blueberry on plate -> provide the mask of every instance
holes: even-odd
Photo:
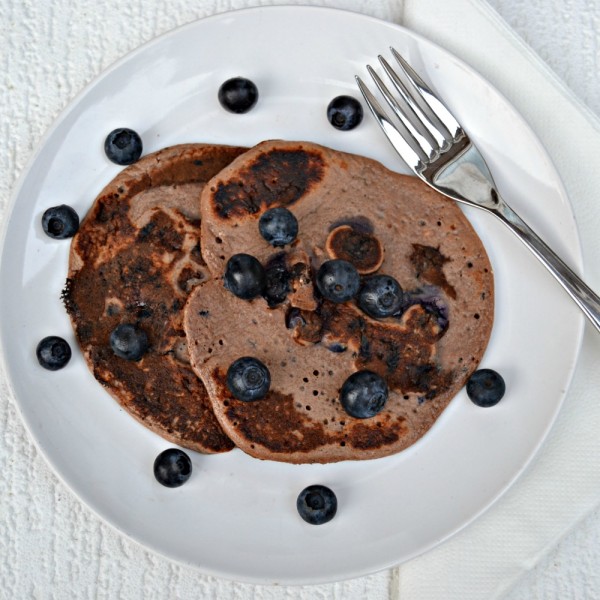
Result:
[[[121,358],[132,361],[139,361],[148,349],[149,345],[148,339],[145,331],[131,324],[120,324],[110,333],[110,345],[115,355]]]
[[[190,477],[192,470],[192,464],[188,455],[180,449],[174,448],[170,448],[160,453],[155,460],[154,465],[154,474],[157,481],[164,486],[172,488],[178,487],[184,484]]]
[[[117,128],[109,133],[105,141],[104,147],[106,155],[111,161],[119,165],[130,165],[138,161],[142,153],[143,148],[142,141],[138,133],[128,128]]]
[[[384,318],[396,314],[401,311],[405,303],[403,290],[395,278],[385,275],[372,275],[364,279],[358,294],[357,301],[359,307],[368,315],[374,318]]]
[[[505,393],[506,388],[504,380],[500,374],[491,369],[480,369],[473,373],[467,382],[466,388],[467,394],[474,404],[481,407],[490,407],[495,405],[501,400]]]
[[[224,82],[220,87],[218,93],[218,99],[222,107],[228,111],[233,113],[240,114],[245,113],[252,109],[258,100],[258,90],[256,85],[251,81],[242,77],[234,77]]]
[[[241,401],[248,402],[258,400],[264,398],[269,390],[271,382],[270,372],[266,365],[259,360],[253,357],[242,357],[233,362],[228,370],[226,380],[227,387],[234,397]]]
[[[36,354],[39,364],[44,368],[51,371],[55,371],[63,368],[69,361],[72,354],[70,346],[67,341],[60,337],[56,336],[49,336],[42,339],[38,344],[36,350]]]
[[[334,492],[329,488],[323,485],[317,484],[306,487],[301,491],[297,499],[297,510],[303,520],[312,525],[320,525],[328,522],[333,519],[337,511],[337,498]]]
[[[360,277],[355,267],[350,263],[342,259],[335,259],[324,262],[319,269],[316,278],[316,284],[323,297],[336,303],[342,303],[350,300],[355,297],[358,292],[360,285]]]
[[[296,239],[298,232],[298,222],[293,213],[284,207],[276,207],[268,210],[263,213],[259,220],[259,231],[262,237],[270,244],[275,247],[280,247],[291,243]]]
[[[73,236],[77,231],[79,227],[79,217],[72,207],[63,204],[58,206],[48,208],[42,215],[42,226],[45,233],[50,237],[57,239],[65,239]]]
[[[334,98],[329,104],[327,108],[327,117],[330,123],[337,129],[345,131],[350,130],[359,125],[363,117],[363,110],[360,102],[353,97],[345,95],[341,95]]]
[[[225,288],[232,292],[236,296],[242,299],[249,300],[258,296],[264,291],[266,283],[266,276],[264,268],[256,258],[248,254],[240,253],[232,256],[227,263],[224,276],[224,282]]]
[[[363,419],[372,417],[379,413],[384,407],[388,398],[388,387],[384,379],[376,373],[367,370],[363,370],[355,373],[348,377],[342,386],[340,393],[340,401],[344,409],[350,416]]]

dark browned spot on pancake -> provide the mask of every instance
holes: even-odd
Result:
[[[410,260],[415,270],[417,278],[424,280],[443,289],[446,294],[454,300],[457,296],[454,287],[449,284],[443,270],[444,263],[451,261],[441,253],[438,248],[430,246],[418,244],[412,244],[413,250],[410,256]]]
[[[375,272],[381,265],[383,261],[383,247],[377,238],[372,234],[357,230],[348,225],[342,225],[332,231],[328,237],[326,244],[326,249],[330,257],[336,259],[343,259],[353,264],[360,274],[367,274]]]
[[[104,264],[100,272],[100,278],[104,281],[112,281],[114,277],[119,276],[119,281],[115,286],[116,289],[120,285],[130,289],[135,297],[135,301],[139,303],[141,296],[141,286],[150,284],[157,289],[163,287],[162,272],[155,264],[154,257],[152,253],[131,252],[125,251],[117,255],[117,259]],[[93,294],[93,288],[89,291]]]
[[[155,248],[161,248],[169,252],[180,250],[182,247],[184,236],[176,231],[173,220],[167,214],[162,211],[156,211],[149,222],[140,230],[137,237],[137,242],[142,241],[153,246]]]
[[[404,419],[400,419],[392,423],[388,422],[383,426],[380,420],[374,428],[372,423],[366,423],[360,422],[354,423],[349,432],[347,441],[352,447],[363,450],[371,450],[383,447],[397,442],[401,435],[407,433],[407,427]]]
[[[96,211],[94,217],[95,220],[101,223],[109,223],[111,228],[114,230],[121,227],[124,223],[124,218],[127,214],[129,210],[129,203],[120,199],[118,194],[107,194],[96,206]]]
[[[288,311],[286,323],[293,330],[294,340],[304,345],[318,343],[326,339],[328,345],[339,344],[353,352],[355,369],[370,369],[384,377],[390,388],[403,393],[417,392],[429,399],[448,389],[453,381],[453,374],[442,369],[435,359],[434,346],[444,334],[435,317],[420,305],[411,306],[398,323],[376,321],[365,317],[351,306],[324,301],[316,311],[303,311],[292,309]]]
[[[436,395],[444,390],[451,383],[444,378],[440,367],[432,356],[432,351],[438,339],[439,327],[434,317],[419,306],[408,312],[408,317],[402,323],[403,327],[392,327],[381,323],[369,321],[360,327],[360,342],[356,364],[357,369],[366,369],[374,371],[386,379],[390,388],[402,393],[417,392],[423,393],[432,392]],[[350,340],[349,344],[353,342],[356,346],[356,340]]]
[[[111,238],[114,234],[128,236],[133,233],[134,229],[128,218],[129,203],[115,195],[107,194],[97,201],[90,214],[82,224],[80,228],[80,233],[75,236],[72,243],[77,253],[87,261],[94,262],[105,249]],[[86,226],[87,220],[91,221],[90,226]]]
[[[238,178],[225,183],[220,182],[213,191],[213,200],[217,215],[224,219],[238,218],[259,213],[273,205],[278,206],[289,206],[303,196],[322,179],[324,172],[324,160],[318,152],[299,149],[279,150],[275,149],[261,154],[248,166],[239,172]]]

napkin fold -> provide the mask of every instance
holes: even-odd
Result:
[[[600,335],[590,326],[586,326],[581,355],[566,401],[548,438],[532,463],[513,487],[485,514],[464,530],[437,548],[399,568],[398,589],[400,600],[476,600],[501,597],[576,524],[600,503],[600,437],[597,433],[600,422],[600,372],[596,367],[600,349]],[[582,243],[586,280],[593,289],[600,290],[600,241],[597,234],[600,223],[600,204],[596,198],[600,186],[600,173],[589,158],[600,156],[600,120],[576,98],[555,75],[483,0],[404,0],[402,24],[442,46],[472,66],[505,95],[529,123],[548,151],[564,183],[573,207]],[[547,331],[539,334],[547,337],[540,343],[553,343],[550,323]]]

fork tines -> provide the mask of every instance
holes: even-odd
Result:
[[[392,144],[404,160],[413,168],[432,162],[452,145],[453,141],[463,133],[459,124],[445,106],[422,79],[395,49],[391,48],[391,52],[399,66],[402,77],[396,73],[384,57],[379,55],[379,61],[398,96],[394,95],[371,66],[367,64],[367,70],[378,89],[398,120],[393,123],[378,101],[359,76],[356,76],[358,86],[375,118]]]

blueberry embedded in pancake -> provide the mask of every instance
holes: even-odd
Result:
[[[147,156],[124,170],[100,193],[72,242],[69,275],[63,297],[85,358],[94,375],[130,414],[154,431],[172,442],[200,452],[224,452],[234,447],[215,418],[204,386],[190,367],[182,321],[183,306],[190,292],[209,276],[201,251],[199,197],[206,182],[245,149],[225,146],[188,144],[168,148]]]

